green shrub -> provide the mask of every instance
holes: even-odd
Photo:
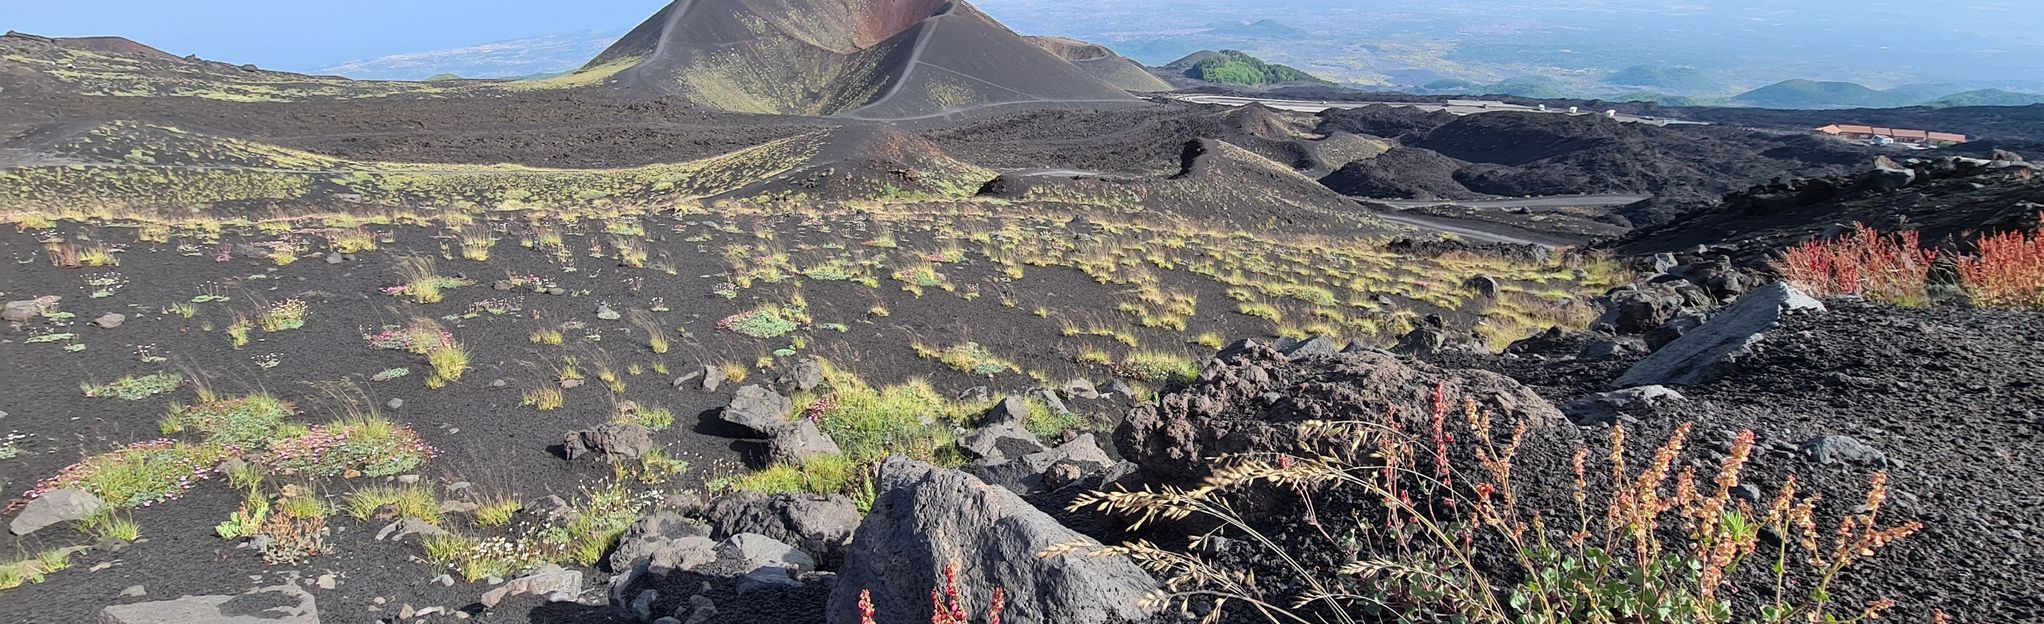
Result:
[[[786,317],[783,311],[773,306],[768,306],[724,318],[717,323],[717,327],[751,337],[762,339],[777,338],[798,329],[799,325],[796,321]]]
[[[346,500],[350,515],[360,520],[366,520],[387,512],[393,517],[417,520],[433,524],[438,524],[440,502],[435,494],[427,487],[415,485],[377,485],[360,489],[350,493]]]
[[[1061,436],[1064,432],[1089,430],[1096,425],[1084,417],[1068,411],[1059,411],[1054,409],[1044,400],[1031,398],[1025,401],[1029,411],[1023,423],[1025,429],[1040,439],[1053,440]]]
[[[188,430],[203,432],[211,442],[248,450],[260,450],[266,447],[277,434],[279,428],[293,414],[293,406],[265,393],[240,398],[216,400],[188,406],[174,404],[163,424],[165,434]]]
[[[1189,383],[1197,379],[1199,372],[1198,364],[1189,357],[1182,354],[1147,351],[1129,353],[1115,369],[1118,375],[1132,379],[1155,383]]]
[[[108,396],[125,400],[136,401],[175,390],[183,381],[181,376],[173,373],[160,373],[141,377],[125,376],[113,382],[101,385],[81,384],[81,389],[87,397],[103,397]]]
[[[864,466],[847,455],[840,454],[814,457],[799,464],[777,464],[736,480],[734,486],[739,489],[771,494],[785,493],[841,494],[859,477]]]
[[[977,375],[994,375],[1010,372],[1019,371],[1019,367],[1012,363],[995,355],[988,349],[976,342],[965,342],[944,349],[937,357],[938,361],[958,371]]]

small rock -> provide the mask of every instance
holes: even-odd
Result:
[[[719,611],[708,597],[699,594],[690,597],[691,608],[689,615],[683,624],[709,624],[714,621]]]
[[[336,588],[338,584],[337,578],[332,574],[324,574],[316,578],[315,585],[319,588],[325,590],[332,590]]]
[[[1135,390],[1123,380],[1115,379],[1109,382],[1106,387],[1107,395],[1119,396],[1126,399],[1135,397]]]
[[[443,574],[433,579],[433,582],[444,587],[450,587],[455,584],[455,580],[451,575]]]
[[[700,378],[704,375],[704,371],[697,371],[675,378],[672,382],[672,386],[677,389],[683,388],[687,384]]]
[[[1060,397],[1057,392],[1046,388],[1040,388],[1031,392],[1034,398],[1040,399],[1049,406],[1054,413],[1061,414],[1068,414],[1070,411]]]
[[[802,583],[790,577],[787,570],[783,568],[769,566],[760,568],[749,573],[740,578],[737,584],[736,591],[739,595],[745,595],[765,589],[781,589],[802,587]]]
[[[407,518],[392,522],[380,529],[376,536],[377,541],[389,540],[393,541],[400,540],[412,535],[427,536],[447,535],[446,531],[434,525],[419,520]]]
[[[327,264],[334,265],[342,264],[345,260],[345,257],[341,254],[337,252],[330,252],[324,256],[324,260]]]
[[[820,361],[814,358],[805,358],[797,364],[791,372],[792,382],[797,391],[809,391],[820,387],[824,382],[823,368]]]
[[[563,448],[568,459],[576,459],[592,453],[606,459],[639,459],[652,450],[653,444],[650,433],[644,426],[637,423],[605,423],[591,429],[567,433],[564,437]]]
[[[1294,343],[1281,348],[1280,352],[1290,359],[1297,359],[1314,356],[1334,355],[1339,352],[1342,346],[1333,339],[1323,336],[1315,336],[1310,339]]]
[[[1590,395],[1569,403],[1561,407],[1562,412],[1575,424],[1585,426],[1614,424],[1621,418],[1650,412],[1669,403],[1684,400],[1683,394],[1663,386],[1650,385]]]
[[[1486,275],[1479,274],[1470,278],[1463,283],[1461,287],[1485,298],[1494,299],[1501,295],[1501,286],[1496,278]]]
[[[10,531],[16,535],[26,535],[53,525],[82,520],[90,517],[104,506],[104,502],[92,494],[83,490],[67,488],[48,492],[30,501],[10,524]]]
[[[720,418],[725,421],[748,429],[763,436],[770,436],[788,424],[792,403],[789,399],[759,385],[748,385],[739,389],[729,404],[721,411]]]
[[[1740,483],[1732,492],[1733,496],[1752,504],[1760,504],[1761,500],[1762,492],[1758,486],[1751,483]]]
[[[629,605],[630,611],[638,621],[646,621],[652,619],[652,606],[659,600],[659,592],[651,589],[640,591]]]
[[[494,606],[509,596],[525,594],[543,595],[553,602],[572,601],[580,592],[584,575],[578,571],[566,570],[557,565],[548,564],[528,575],[511,580],[483,594],[478,601],[487,608]]]
[[[1028,417],[1028,407],[1027,402],[1023,397],[1015,395],[1009,395],[987,412],[981,419],[981,426],[988,427],[1006,425],[1018,425],[1026,421]]]
[[[1648,348],[1642,339],[1626,336],[1599,335],[1585,342],[1575,356],[1577,360],[1590,361],[1603,361],[1648,353]]]
[[[753,533],[742,533],[733,536],[718,546],[720,554],[726,554],[735,560],[737,569],[750,571],[763,567],[772,566],[795,570],[812,570],[816,567],[814,559],[806,553],[788,544],[764,535]]]
[[[1800,448],[1811,460],[1821,465],[1840,463],[1880,466],[1892,466],[1891,462],[1882,451],[1854,437],[1838,435],[1831,435],[1814,438],[1803,443]]]
[[[717,392],[725,380],[726,382],[726,376],[717,368],[705,365],[703,368],[701,387],[704,392],[713,393]]]
[[[792,464],[799,464],[813,457],[841,454],[841,449],[831,437],[823,432],[812,421],[805,419],[798,419],[774,432],[769,444],[769,457],[771,461]]]
[[[112,329],[120,326],[126,321],[126,315],[115,313],[108,313],[100,316],[94,320],[94,324],[99,327],[105,329]]]
[[[417,484],[422,478],[416,474],[406,474],[404,475],[400,475],[395,478],[399,483],[406,484]]]
[[[119,596],[125,598],[143,597],[147,595],[146,590],[143,585],[138,584],[127,587],[120,592]]]
[[[401,409],[405,402],[399,398],[392,398],[385,404],[389,409],[396,410]]]
[[[969,458],[988,464],[999,464],[1026,455],[1043,452],[1046,448],[1036,437],[1025,429],[1017,421],[1005,424],[991,425],[973,431],[958,439],[959,448]]]
[[[1075,378],[1062,385],[1060,389],[1066,395],[1076,398],[1092,400],[1100,397],[1100,393],[1092,382],[1083,378]]]
[[[46,314],[55,310],[58,303],[62,298],[58,296],[43,296],[35,299],[10,301],[0,306],[0,320],[16,323],[23,323]]]

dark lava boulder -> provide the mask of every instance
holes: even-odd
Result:
[[[945,568],[953,564],[967,604],[984,610],[995,587],[1006,594],[1006,621],[1070,624],[1100,624],[1146,621],[1150,615],[1139,603],[1156,585],[1149,575],[1126,557],[1074,554],[1040,559],[1037,554],[1053,546],[1075,542],[1095,546],[1099,544],[1061,525],[1005,488],[991,486],[963,472],[938,468],[899,456],[886,460],[880,469],[873,511],[859,527],[830,599],[827,617],[832,624],[852,624],[860,621],[860,592],[869,591],[879,622],[927,621],[932,614],[930,592],[941,585]]]
[[[588,455],[594,455],[601,459],[611,460],[640,458],[653,449],[653,442],[648,431],[644,426],[634,423],[606,423],[587,430],[571,432],[564,436],[564,453],[568,459],[576,459]]]
[[[1524,421],[1530,429],[1545,430],[1568,424],[1561,412],[1534,392],[1508,377],[1481,370],[1448,370],[1378,352],[1347,353],[1293,362],[1268,347],[1256,345],[1228,358],[1212,361],[1194,384],[1132,409],[1114,437],[1121,456],[1139,465],[1147,478],[1180,485],[1207,477],[1215,456],[1254,451],[1289,450],[1295,447],[1297,424],[1304,421],[1381,420],[1392,409],[1416,431],[1431,418],[1414,407],[1430,405],[1435,387],[1443,387],[1448,396],[1473,399],[1481,409],[1491,410],[1499,422]]]
[[[1780,326],[1783,316],[1796,311],[1825,311],[1824,305],[1783,283],[1776,283],[1746,296],[1705,323],[1635,364],[1611,385],[1616,389],[1648,385],[1695,385],[1714,379],[1736,365],[1736,361],[1750,353],[1753,345]]]
[[[711,526],[713,537],[724,538],[747,533],[760,534],[788,543],[817,556],[826,568],[842,557],[845,547],[861,520],[857,504],[841,495],[780,494],[766,495],[750,491],[740,490],[713,500],[703,512],[703,518]]]

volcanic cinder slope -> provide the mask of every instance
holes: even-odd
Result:
[[[1098,78],[1122,89],[1134,92],[1159,92],[1172,91],[1174,87],[1156,76],[1137,62],[1121,56],[1105,46],[1068,38],[1044,36],[1029,36],[1028,40],[1068,61]]]
[[[1096,104],[1137,101],[1135,97],[1019,36],[967,3],[936,0],[677,0],[620,40],[583,69],[629,91],[683,95],[707,107],[747,113],[819,115],[886,120],[920,118],[1007,104],[1075,102]]]

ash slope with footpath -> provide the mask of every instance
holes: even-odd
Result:
[[[659,12],[591,62],[581,72],[633,92],[683,95],[705,106],[730,111],[779,114],[836,115],[868,119],[921,118],[960,110],[1012,104],[1055,102],[1134,103],[1135,97],[1019,36],[967,3],[936,0],[680,0]]]

